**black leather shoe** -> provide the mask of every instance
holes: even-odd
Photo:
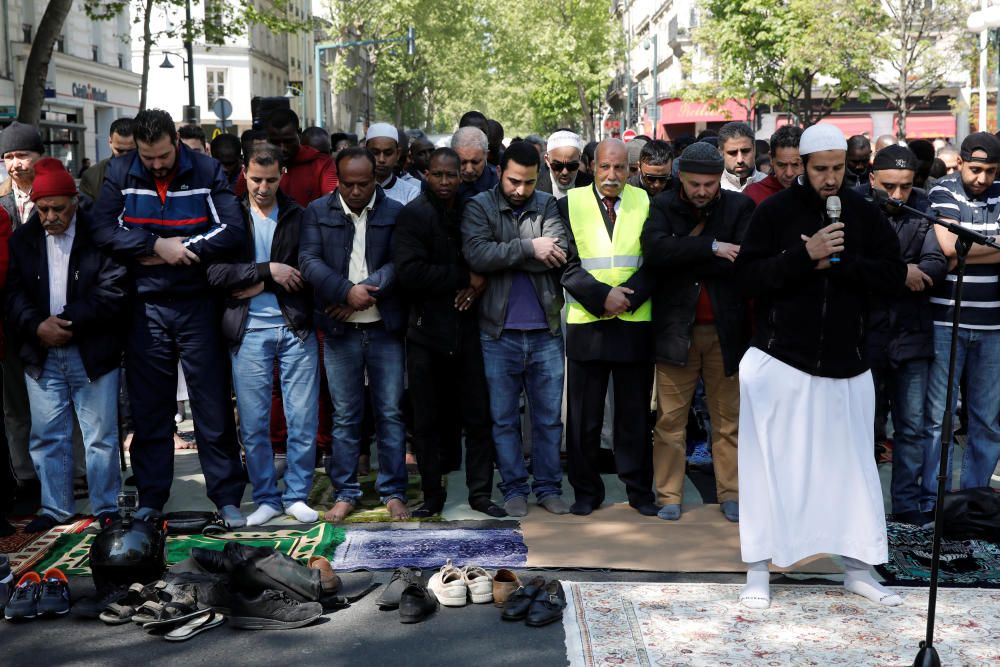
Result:
[[[383,610],[393,610],[399,607],[402,594],[406,588],[413,584],[423,584],[422,573],[419,569],[407,567],[400,567],[393,572],[391,580],[385,587],[376,602],[377,606]]]
[[[513,621],[523,620],[527,615],[533,600],[537,594],[545,589],[545,580],[540,577],[535,577],[526,585],[522,586],[514,591],[508,598],[504,604],[501,618],[504,620]]]
[[[440,605],[435,593],[421,583],[412,583],[402,591],[399,602],[399,618],[401,623],[408,624],[417,623],[424,620],[436,611]]]
[[[540,627],[556,621],[562,618],[566,602],[564,591],[559,580],[551,580],[543,589],[538,592],[531,603],[527,614],[526,625],[533,627]]]
[[[444,497],[436,498],[425,496],[424,500],[420,507],[414,509],[411,513],[412,518],[427,518],[435,516],[439,516],[442,512],[444,507],[446,498]]]
[[[470,507],[474,510],[494,518],[502,518],[508,516],[507,512],[501,507],[492,502],[491,500],[486,499],[482,500],[470,501]]]
[[[579,516],[585,516],[589,515],[593,512],[594,508],[591,504],[585,501],[575,501],[570,508],[570,513]]]
[[[235,589],[247,595],[254,595],[266,590],[276,590],[284,593],[299,602],[309,602],[318,601],[323,598],[322,573],[317,569],[310,568],[282,552],[274,551],[264,557],[255,556],[235,565],[230,576],[231,583]]]
[[[652,502],[647,502],[634,505],[630,503],[630,504],[640,515],[647,516],[656,516],[659,510],[659,508]]]

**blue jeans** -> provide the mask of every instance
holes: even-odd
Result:
[[[919,510],[925,493],[921,480],[931,479],[936,488],[936,475],[938,460],[928,456],[927,445],[929,438],[928,424],[925,415],[925,403],[928,387],[928,379],[932,362],[925,359],[907,361],[894,369],[887,369],[890,394],[892,398],[891,414],[894,431],[891,487],[892,513],[897,514]]]
[[[371,327],[357,328],[349,324],[340,336],[327,336],[324,361],[333,407],[332,452],[327,470],[333,486],[337,501],[356,504],[362,493],[356,474],[360,445],[364,385],[367,377],[375,420],[378,449],[378,471],[376,487],[383,504],[394,498],[406,502],[407,473],[405,462],[405,430],[402,414],[402,403],[404,379],[404,346],[402,338],[385,331],[381,323]]]
[[[247,330],[240,345],[231,349],[234,387],[240,419],[239,423],[254,500],[258,506],[266,504],[278,510],[297,502],[306,500],[311,489],[316,459],[316,433],[318,417],[319,366],[316,336],[312,332],[302,341],[290,327],[278,327]],[[284,494],[279,493],[269,431],[274,361],[278,362],[282,396],[288,429],[287,444],[287,465]]]
[[[968,381],[968,396],[964,396],[969,412],[968,436],[961,469],[960,488],[965,489],[990,486],[990,478],[1000,456],[1000,425],[997,420],[1000,413],[1000,384],[997,380],[1000,375],[1000,331],[987,331],[959,329],[953,398],[958,397],[958,383],[964,368]],[[937,473],[942,437],[941,429],[944,412],[951,336],[951,328],[935,324],[934,331],[935,358],[929,376],[925,419],[929,423],[927,436],[931,445],[927,448],[928,464],[934,475],[925,474],[923,482],[924,492],[921,510],[933,510],[936,501]],[[948,482],[950,487],[952,461],[949,456]],[[949,407],[954,412],[956,404]]]
[[[495,339],[481,333],[481,342],[489,395],[497,462],[502,482],[498,485],[506,500],[529,494],[528,475],[522,451],[519,403],[522,389],[526,392],[531,419],[533,484],[530,489],[538,501],[550,496],[561,495],[562,470],[560,463],[560,450],[563,426],[561,416],[564,369],[564,351],[562,337],[552,335],[547,329],[529,331],[505,330]]]
[[[25,373],[31,414],[30,453],[41,487],[41,512],[63,522],[76,512],[73,494],[72,411],[76,413],[84,443],[91,510],[94,515],[118,511],[117,497],[121,483],[117,452],[118,446],[117,407],[119,384],[119,369],[114,369],[93,381],[89,380],[77,346],[50,348],[40,376],[37,380]]]

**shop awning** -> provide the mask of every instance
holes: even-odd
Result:
[[[820,122],[835,125],[844,133],[845,137],[849,137],[855,135],[865,135],[873,139],[871,136],[873,129],[872,119],[870,115],[831,115],[823,118]],[[776,122],[776,128],[783,126],[788,124],[787,116],[780,116]]]
[[[665,125],[684,123],[709,122],[724,122],[732,120],[745,120],[747,116],[747,109],[736,100],[728,100],[722,108],[717,110],[710,107],[709,103],[689,101],[677,99],[660,100],[659,119],[660,124]]]
[[[907,115],[906,128],[907,139],[919,139],[952,138],[956,136],[956,119],[953,114],[945,113],[925,113]],[[894,122],[894,131],[898,131],[898,117]]]

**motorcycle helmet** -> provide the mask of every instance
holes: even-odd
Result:
[[[90,566],[97,590],[106,590],[112,587],[129,586],[134,583],[150,583],[161,578],[166,569],[166,523],[158,516],[140,520],[127,514],[123,519],[114,521],[105,526],[95,537],[90,550]]]

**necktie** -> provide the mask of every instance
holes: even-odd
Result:
[[[617,215],[615,209],[615,204],[618,199],[617,197],[604,197],[603,202],[607,210],[609,219],[613,227],[616,222]]]

